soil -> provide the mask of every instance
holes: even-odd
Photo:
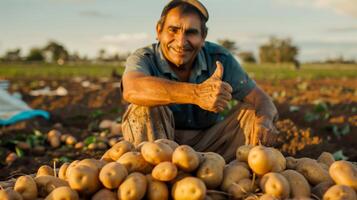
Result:
[[[0,132],[0,181],[26,174],[35,173],[39,166],[44,164],[51,165],[55,159],[59,161],[58,165],[66,160],[73,160],[91,157],[100,158],[106,149],[89,150],[87,147],[82,150],[76,150],[72,147],[64,145],[55,149],[45,142],[41,151],[34,147],[22,152],[25,154],[10,162],[6,162],[6,157],[11,153],[16,151],[16,142],[23,141],[30,135],[34,135],[34,130],[45,135],[50,130],[57,129],[64,133],[69,133],[81,141],[92,135],[100,135],[99,124],[103,119],[120,121],[127,104],[121,99],[120,80],[106,78],[94,79],[77,78],[62,80],[10,80],[9,93],[21,94],[23,100],[31,107],[35,109],[43,109],[49,111],[52,118],[48,121],[40,118],[24,121],[11,126],[1,127]],[[278,147],[287,156],[316,158],[324,151],[334,153],[340,151],[351,161],[357,162],[357,110],[357,80],[345,79],[303,80],[270,81],[256,81],[272,98],[279,111],[279,119],[276,125],[280,133]],[[37,89],[41,89],[47,86],[53,91],[61,86],[67,90],[68,94],[64,96],[31,96],[30,92]]]

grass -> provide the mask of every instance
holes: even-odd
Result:
[[[38,78],[36,79],[45,78],[65,79],[67,78],[76,76],[93,77],[109,77],[114,69],[117,73],[122,74],[124,70],[124,68],[118,64],[69,64],[61,66],[53,64],[0,64],[0,78],[9,79],[13,79]],[[334,78],[357,78],[357,65],[337,64],[306,64],[302,65],[300,70],[295,70],[293,64],[243,64],[244,68],[249,74],[253,78],[257,80],[271,80],[292,79],[296,78],[309,79]]]

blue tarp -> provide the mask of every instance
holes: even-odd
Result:
[[[50,118],[50,114],[46,111],[42,110],[36,110],[32,109],[24,102],[20,99],[14,96],[10,95],[7,91],[0,87],[0,126],[10,125],[20,121],[30,119],[36,117],[42,117],[48,120]]]

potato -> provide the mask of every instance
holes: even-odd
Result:
[[[303,175],[309,182],[310,184],[315,185],[322,182],[331,180],[330,176],[329,176],[328,172],[321,167],[316,160],[310,159],[304,159],[300,161],[299,160],[297,167],[296,166],[296,171],[297,171]]]
[[[100,190],[93,195],[92,200],[117,200],[117,195],[113,192],[110,190],[106,189],[102,189]]]
[[[24,176],[20,176],[16,181],[14,186],[14,190],[20,194],[23,198],[25,200],[32,200],[37,198],[38,192],[36,184],[34,180],[31,176],[26,175]]]
[[[224,167],[226,164],[225,160],[220,154],[213,152],[204,152],[201,154],[203,159],[202,158],[202,162],[206,160],[211,160],[216,162],[219,166]]]
[[[61,144],[61,139],[60,141],[61,134],[62,133],[57,130],[53,130],[49,131],[47,135],[47,139],[51,146],[51,147],[56,148],[58,148]]]
[[[269,148],[271,147],[267,148],[272,152],[273,160],[274,158],[272,170],[270,171],[275,172],[281,172],[285,170],[286,168],[286,160],[282,153],[278,150],[274,148]]]
[[[249,151],[250,151],[254,146],[250,144],[246,145],[243,145],[237,148],[236,153],[236,159],[239,161],[243,162],[247,162],[248,158]]]
[[[67,186],[63,186],[55,189],[44,199],[47,200],[79,200],[79,197],[76,191]]]
[[[174,141],[169,139],[163,139],[165,138],[156,140],[155,139],[155,143],[162,143],[166,144],[171,147],[171,148],[173,151],[180,145]]]
[[[128,172],[126,168],[121,164],[116,162],[112,162],[107,164],[101,169],[101,170],[99,174],[99,179],[103,185],[104,186],[109,189],[115,189],[119,187],[119,186],[126,177],[128,174]]]
[[[262,194],[264,195],[260,196],[259,200],[279,200],[279,199],[269,194]]]
[[[176,148],[172,155],[172,162],[180,169],[186,172],[191,172],[195,170],[196,170],[200,163],[200,157],[196,151],[194,149],[187,145],[180,145],[180,146]]]
[[[162,162],[169,161],[171,161],[173,151],[169,145],[163,143],[147,142],[145,143],[144,143],[141,149],[141,153],[145,160],[149,163],[153,165],[156,165]]]
[[[77,139],[73,136],[72,135],[68,135],[65,141],[66,144],[69,145],[75,145],[77,143]]]
[[[107,162],[100,160],[92,159],[86,158],[88,159],[84,159],[80,161],[79,162],[77,165],[82,165],[90,167],[95,169],[99,172],[106,163]]]
[[[70,164],[71,163],[66,163],[68,162],[64,163],[63,163],[59,170],[58,177],[63,180],[66,180],[67,179],[66,174],[66,172]]]
[[[350,187],[357,191],[357,168],[351,163],[350,162],[341,160],[342,161],[337,161],[335,162],[330,166],[329,173],[332,179],[338,184],[345,185]]]
[[[246,178],[242,179],[236,183],[232,183],[228,188],[228,193],[232,195],[234,198],[235,199],[240,199],[246,196],[248,195],[246,194],[254,193],[254,191],[258,188],[253,184],[252,180],[248,179],[249,178]]]
[[[41,177],[37,177],[34,179],[36,183],[38,190],[38,196],[43,197],[45,197],[52,192],[55,188],[63,186],[69,186],[69,184],[65,181],[53,176],[39,176]]]
[[[54,176],[54,172],[53,168],[47,165],[42,165],[38,170],[36,174],[36,177],[44,175],[47,175]]]
[[[135,149],[134,145],[131,143],[127,141],[124,140],[117,143],[108,150],[109,152],[109,156],[113,161],[117,161],[122,155]]]
[[[248,163],[249,167],[253,170],[253,172],[259,175],[263,175],[269,172],[273,169],[274,164],[274,160],[273,156],[272,151],[263,146],[255,146],[257,147],[253,147],[249,152],[248,159]]]
[[[249,170],[243,166],[238,164],[236,165],[228,165],[224,170],[223,176],[223,180],[221,185],[221,189],[224,191],[228,191],[229,186],[234,183],[238,183],[241,180],[245,178],[250,178],[251,174]]]
[[[230,163],[227,163],[229,164],[224,167],[226,167],[232,165],[240,165],[246,168],[246,169],[250,169],[248,164],[246,162],[242,162],[235,160],[231,161]]]
[[[160,181],[170,181],[174,179],[177,175],[178,171],[176,166],[173,163],[169,162],[165,161],[167,162],[162,162],[155,166],[152,171],[152,177]]]
[[[311,191],[310,186],[308,182],[304,177],[304,176],[294,170],[286,170],[280,173],[285,177],[289,184],[290,188],[290,197],[298,199],[302,198],[306,198],[310,197],[311,193]]]
[[[0,193],[0,199],[3,200],[23,200],[23,198],[20,194],[20,193],[17,192],[12,189],[8,188],[6,190],[2,190],[1,188]]]
[[[205,153],[207,154],[203,154],[204,158],[204,160],[200,165],[196,173],[196,176],[202,180],[203,180],[206,185],[207,188],[212,189],[216,188],[217,187],[222,183],[223,179],[223,173],[225,165],[225,161],[219,154],[215,155],[216,154],[211,154]]]
[[[176,200],[188,200],[186,199],[195,200],[201,200],[205,199],[206,193],[206,187],[203,181],[197,178],[193,177],[187,177],[175,183],[172,189],[172,197]]]
[[[333,186],[327,190],[323,197],[323,200],[356,200],[357,198],[357,196],[355,192],[351,187],[344,185],[335,185]]]
[[[335,160],[332,154],[328,152],[324,152],[318,157],[317,161],[320,163],[322,163],[328,166],[329,168],[333,163],[334,161],[335,163]]]
[[[95,193],[99,188],[100,186],[100,182],[98,177],[99,173],[100,172],[96,169],[85,165],[78,165],[71,169],[70,175],[66,178],[68,178],[68,182],[71,188],[77,191],[82,194],[86,195]]]
[[[322,182],[318,184],[312,188],[311,193],[318,197],[318,198],[322,199],[323,197],[323,196],[330,187],[334,185],[334,182],[332,181],[324,181],[326,182]]]
[[[109,150],[107,150],[102,156],[100,160],[107,162],[112,162],[116,160],[111,159],[111,157],[109,155]]]
[[[274,172],[271,172],[266,174],[261,178],[260,183],[260,187],[263,191],[263,192],[271,195],[274,197],[284,199],[288,198],[290,194],[290,187],[288,182],[286,178],[282,175],[278,173]]]
[[[136,172],[129,174],[122,184],[119,186],[117,195],[118,199],[127,200],[138,200],[142,199],[145,195],[147,187],[147,182],[146,178],[143,174]]]
[[[151,175],[148,175],[146,176],[148,185],[147,186],[146,198],[144,199],[153,200],[167,200],[169,197],[169,192],[168,188],[166,184],[160,181],[153,179]]]
[[[291,156],[285,158],[286,160],[286,167],[287,169],[291,169],[295,170],[297,166],[298,162],[298,159],[296,159],[293,157],[289,157]]]
[[[74,160],[76,161],[71,162],[66,171],[66,176],[68,179],[71,170],[76,166],[77,166],[80,161],[78,160]]]
[[[140,152],[127,152],[118,159],[117,162],[125,166],[128,171],[128,173],[136,172],[140,172],[145,174],[147,173],[151,173],[153,166],[146,161],[145,160],[141,154]]]

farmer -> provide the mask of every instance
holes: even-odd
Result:
[[[173,0],[166,5],[156,26],[156,30],[158,43],[137,50],[127,59],[125,71],[122,78],[124,100],[131,103],[124,114],[122,125],[124,139],[132,142],[136,145],[144,141],[151,141],[161,138],[166,138],[174,140],[180,144],[186,144],[198,151],[211,151],[219,153],[227,160],[231,160],[235,155],[236,148],[245,144],[258,144],[273,145],[276,139],[277,132],[273,124],[277,117],[277,111],[269,96],[247,75],[230,52],[218,45],[210,42],[206,42],[207,31],[206,22],[210,18],[206,9],[198,0]],[[227,108],[232,99],[239,100],[238,105],[232,109],[230,114],[223,119],[219,114]]]

